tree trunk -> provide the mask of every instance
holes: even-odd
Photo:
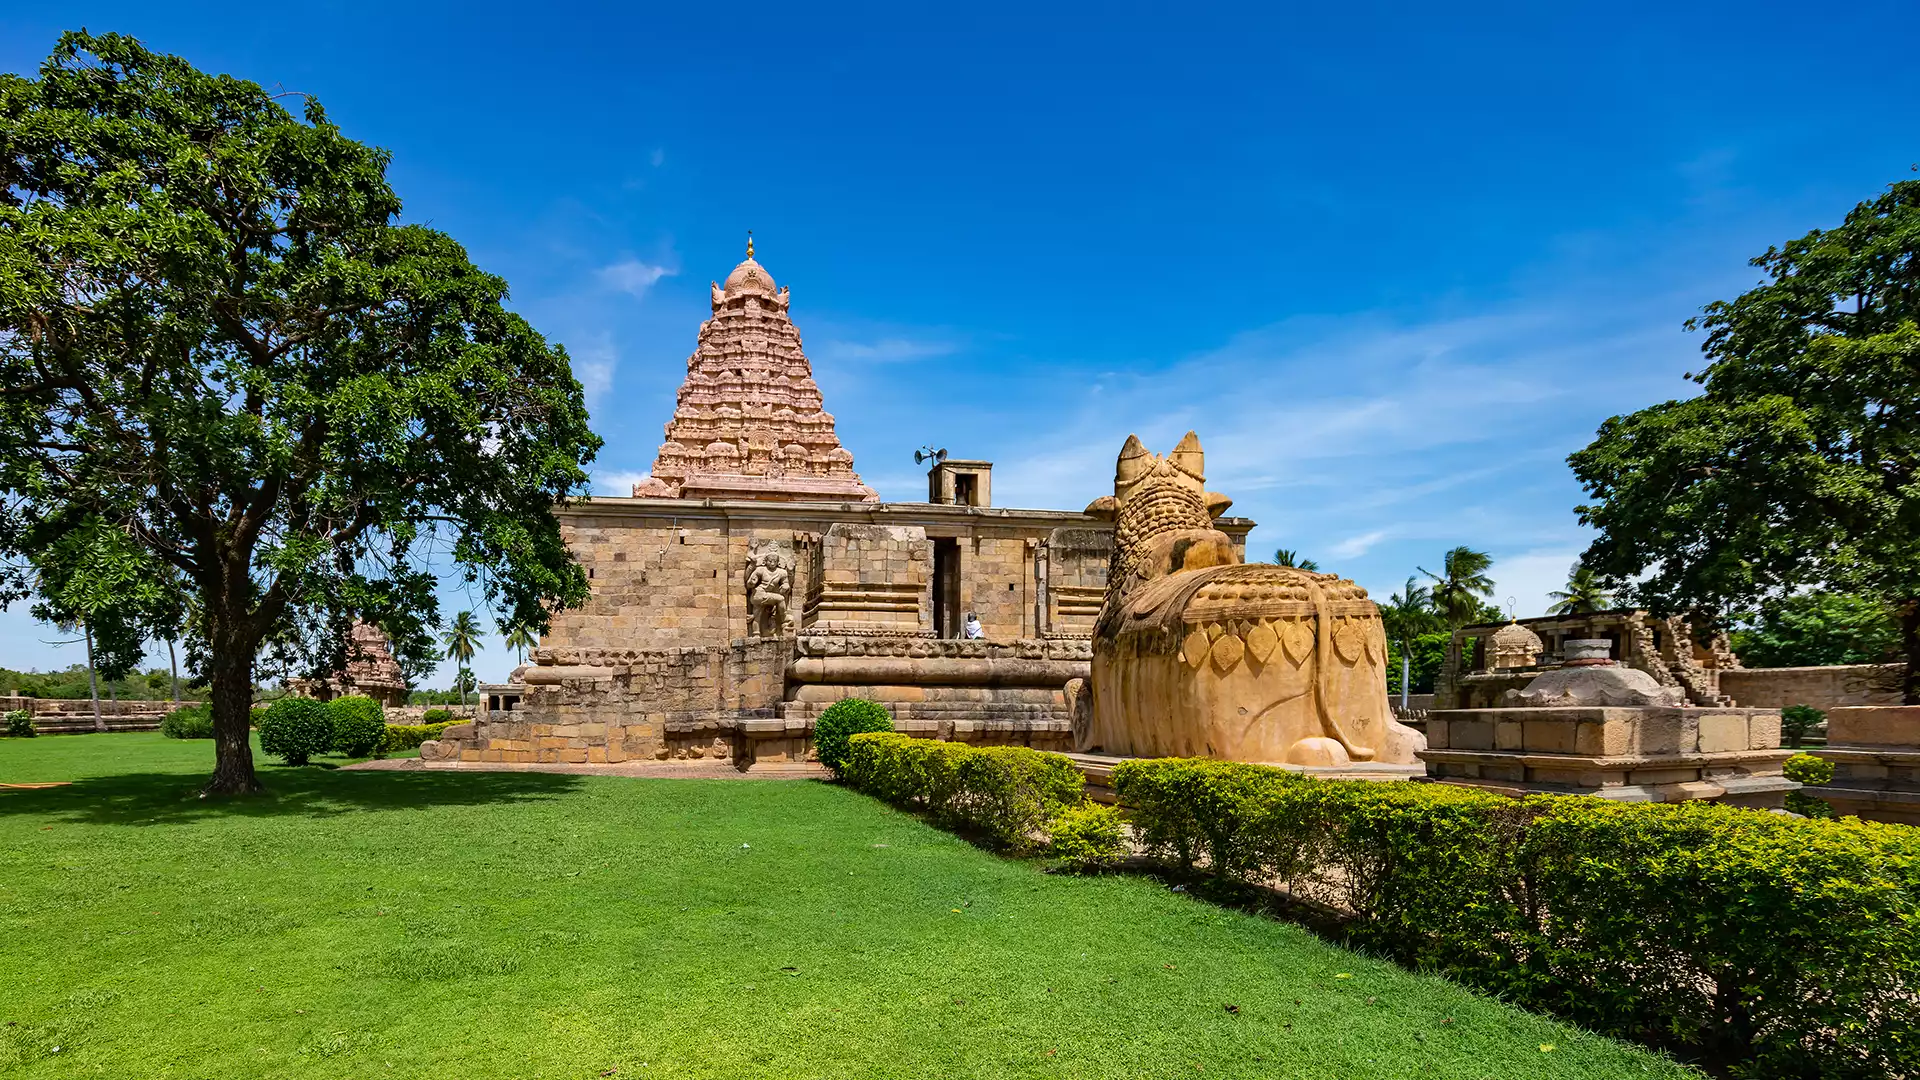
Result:
[[[1910,599],[1899,607],[1901,635],[1901,650],[1907,664],[1902,679],[1902,703],[1906,705],[1920,705],[1920,599]]]
[[[238,647],[224,634],[212,641],[209,700],[212,706],[216,760],[214,773],[201,796],[242,795],[263,790],[255,775],[250,742],[250,719],[254,650],[250,647]]]
[[[171,676],[171,701],[177,705],[180,701],[178,681],[177,658],[175,648],[175,644],[172,639],[168,639],[169,656]]]
[[[87,662],[93,715],[96,731],[106,731],[107,727],[101,713],[97,676],[94,664],[94,652],[90,624],[83,624],[87,650]]]

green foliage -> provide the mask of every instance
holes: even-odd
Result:
[[[1810,754],[1798,753],[1789,758],[1783,765],[1783,773],[1787,779],[1810,785],[1823,785],[1832,781],[1835,771],[1832,762]]]
[[[973,747],[951,742],[918,739],[892,732],[854,734],[849,741],[844,777],[851,786],[900,805],[924,808],[945,825],[975,832],[995,845],[1024,852],[1044,844],[1047,826],[1064,811],[1084,801],[1084,777],[1067,757],[1023,747]]]
[[[205,73],[121,35],[66,34],[34,78],[0,75],[0,380],[11,404],[0,410],[0,554],[47,562],[54,572],[0,582],[0,591],[36,590],[52,614],[134,625],[188,621],[188,666],[209,678],[218,727],[237,726],[257,656],[276,669],[329,667],[355,617],[381,625],[407,671],[430,660],[443,553],[502,617],[543,629],[553,607],[582,603],[587,583],[561,538],[554,508],[583,489],[598,445],[566,354],[505,307],[506,282],[479,270],[450,236],[402,221],[385,152],[347,138],[306,94],[300,117],[255,82]],[[211,792],[255,787],[246,743],[222,738]]]
[[[1385,631],[1390,642],[1408,640],[1418,636],[1446,632],[1445,620],[1434,610],[1431,590],[1419,583],[1417,578],[1410,576],[1402,590],[1392,595],[1379,607]]]
[[[1797,704],[1783,707],[1781,725],[1783,737],[1790,748],[1798,748],[1812,731],[1825,720],[1825,714],[1822,710],[1806,705]]]
[[[1432,693],[1451,640],[1451,631],[1441,630],[1418,635],[1411,640],[1408,654],[1411,659],[1411,686],[1408,693]],[[1402,668],[1401,660],[1402,644],[1400,639],[1388,639],[1387,682],[1390,693],[1397,696],[1400,691]]]
[[[1904,181],[1850,211],[1838,228],[1813,231],[1753,259],[1767,280],[1733,300],[1711,303],[1691,326],[1706,328],[1701,395],[1606,420],[1592,444],[1568,459],[1590,499],[1577,513],[1600,533],[1583,558],[1604,577],[1631,581],[1639,602],[1660,611],[1736,612],[1809,586],[1871,597],[1912,616],[1902,651],[1909,662],[1905,698],[1920,704],[1920,699],[1920,532],[1920,425],[1920,181]]]
[[[259,730],[269,706],[256,705],[249,708],[249,726],[255,730]]]
[[[1273,563],[1283,567],[1295,568],[1311,572],[1319,572],[1320,568],[1316,560],[1308,558],[1302,558],[1295,550],[1282,548],[1275,551]]]
[[[1856,821],[1809,821],[1713,804],[1622,804],[1578,797],[1538,796],[1519,801],[1456,786],[1316,780],[1262,767],[1167,759],[1120,763],[1113,784],[1150,851],[1186,866],[1248,881],[1288,883],[1297,896],[1347,910],[1354,942],[1599,1030],[1637,1039],[1742,1076],[1885,1077],[1920,1070],[1920,1045],[1905,1037],[1920,1021],[1920,829]]]
[[[422,724],[433,724],[451,721],[453,715],[449,710],[442,708],[429,708],[422,715]]]
[[[1419,568],[1433,583],[1429,591],[1432,608],[1451,629],[1487,620],[1487,612],[1491,610],[1497,619],[1499,612],[1487,606],[1483,598],[1492,596],[1495,583],[1486,575],[1492,564],[1489,554],[1464,546],[1458,546],[1447,551],[1443,557],[1443,571],[1439,574]]]
[[[36,737],[38,733],[33,722],[32,715],[25,710],[13,710],[6,713],[5,718],[5,733],[7,737],[31,738]]]
[[[366,757],[381,751],[385,741],[387,728],[383,706],[370,697],[354,695],[336,698],[326,704],[332,730],[331,749],[350,757]]]
[[[164,737],[176,739],[212,739],[214,735],[211,707],[204,703],[180,707],[171,711],[162,720],[160,731]]]
[[[847,698],[830,704],[816,720],[813,737],[814,747],[819,761],[837,776],[843,778],[849,739],[855,734],[867,732],[887,732],[893,730],[893,719],[885,708],[874,702],[857,698]]]
[[[1051,852],[1070,866],[1084,870],[1106,869],[1115,865],[1128,853],[1122,814],[1114,807],[1089,801],[1076,806],[1071,806],[1059,812],[1049,825]]]
[[[1583,562],[1576,561],[1570,569],[1568,580],[1563,589],[1549,593],[1549,597],[1555,601],[1549,608],[1549,613],[1557,615],[1588,613],[1605,610],[1612,605],[1612,595],[1598,575]]]
[[[1898,622],[1885,601],[1873,597],[1821,591],[1795,593],[1765,601],[1757,611],[1744,618],[1731,635],[1731,645],[1746,667],[1785,667],[1877,663],[1899,658],[1900,634]]]
[[[0,694],[47,699],[83,700],[90,697],[86,665],[74,664],[63,670],[44,672],[33,671],[23,672],[0,667]],[[171,675],[165,668],[154,668],[117,679],[101,679],[99,689],[102,699],[162,701],[171,699]],[[203,695],[187,686],[183,675],[181,690],[183,699],[193,700]]]
[[[326,703],[299,697],[287,697],[273,703],[260,719],[259,734],[262,751],[294,766],[307,765],[311,757],[330,751],[335,743],[331,711]]]
[[[379,751],[383,754],[418,748],[425,741],[436,739],[449,727],[460,721],[447,720],[416,725],[386,725]]]

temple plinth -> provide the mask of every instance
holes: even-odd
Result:
[[[755,259],[749,241],[747,256],[722,283],[711,285],[712,316],[701,325],[696,346],[649,479],[633,487],[634,497],[877,502],[879,497],[853,470],[853,455],[841,445],[788,310],[790,297]]]

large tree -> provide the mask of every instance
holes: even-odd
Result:
[[[1591,501],[1577,512],[1601,532],[1584,558],[1598,573],[1615,581],[1632,581],[1635,599],[1661,612],[1692,612],[1718,619],[1808,586],[1877,598],[1898,614],[1907,671],[1904,700],[1920,704],[1920,323],[1920,181],[1906,181],[1855,207],[1836,228],[1811,232],[1753,259],[1766,279],[1734,300],[1712,303],[1688,327],[1705,329],[1706,369],[1691,377],[1705,389],[1697,396],[1607,420],[1592,445],[1569,458]]]
[[[1494,582],[1486,575],[1493,562],[1488,554],[1463,545],[1448,550],[1443,557],[1441,573],[1419,568],[1433,583],[1429,592],[1431,606],[1453,628],[1498,618],[1500,613],[1483,599],[1493,594]]]
[[[296,654],[315,671],[341,659],[353,618],[381,624],[406,660],[425,665],[436,625],[435,559],[452,560],[501,616],[543,629],[552,608],[582,601],[587,583],[562,542],[553,507],[585,486],[585,466],[599,447],[565,353],[503,307],[505,283],[477,269],[449,236],[398,220],[401,204],[385,177],[389,155],[345,137],[310,97],[297,117],[254,82],[207,74],[122,36],[65,35],[36,78],[0,76],[0,493],[0,545],[22,566],[72,531],[100,522],[123,538],[121,577],[179,577],[194,606],[188,658],[210,682],[217,758],[210,794],[255,789],[247,727],[255,661],[262,648]]]

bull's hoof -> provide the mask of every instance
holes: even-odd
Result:
[[[1288,750],[1287,759],[1288,764],[1312,767],[1342,767],[1352,764],[1347,751],[1338,740],[1324,737],[1310,737],[1298,741]]]

